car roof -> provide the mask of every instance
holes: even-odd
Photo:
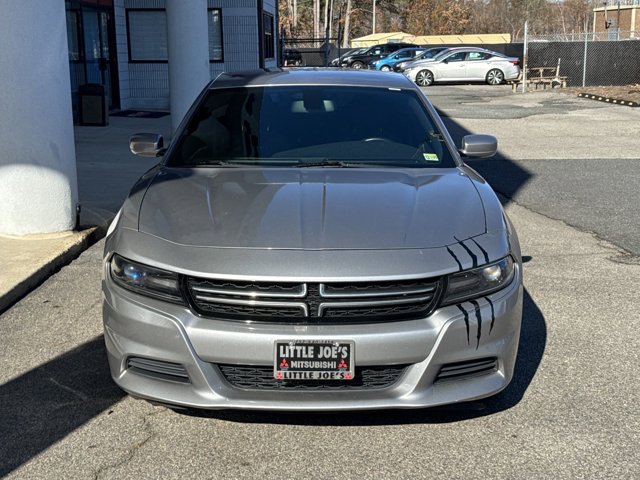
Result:
[[[407,50],[426,50],[426,47],[414,46],[412,47],[405,47],[401,48],[395,52],[394,53],[394,54],[400,52]]]
[[[452,47],[446,50],[451,53],[459,51],[467,51],[484,52],[492,54],[495,54],[502,55],[497,52],[483,48],[479,47]]]
[[[254,87],[298,85],[334,85],[413,89],[417,88],[413,82],[403,75],[391,75],[387,73],[370,70],[361,70],[322,68],[294,68],[286,70],[276,69],[270,69],[225,73],[221,74],[209,84],[209,88],[218,88],[241,87],[245,86]]]

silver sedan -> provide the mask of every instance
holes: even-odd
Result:
[[[492,85],[497,85],[507,81],[517,79],[520,74],[519,59],[515,57],[508,57],[499,53],[484,49],[471,47],[461,47],[445,50],[432,59],[417,62],[404,71],[405,75],[421,86],[428,86],[436,82],[483,81]]]
[[[517,236],[494,191],[462,158],[493,156],[498,146],[494,136],[466,135],[457,149],[437,113],[421,90],[404,76],[364,71],[293,70],[220,75],[200,96],[166,149],[160,135],[140,134],[131,139],[130,149],[138,155],[164,157],[135,184],[107,235],[104,254],[103,303],[105,342],[114,382],[134,396],[179,407],[287,410],[345,410],[423,407],[488,397],[506,388],[513,376],[521,323],[523,297],[521,256]]]

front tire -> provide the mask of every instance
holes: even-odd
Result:
[[[354,69],[362,69],[364,68],[364,64],[363,63],[359,61],[356,61],[352,63],[351,67]]]
[[[501,70],[497,69],[491,69],[487,74],[486,78],[486,82],[490,85],[500,85],[504,80],[504,74]]]
[[[391,70],[389,66],[388,65],[384,65],[379,69],[382,71],[383,71],[387,72]]]
[[[423,86],[424,87],[432,85],[434,81],[434,77],[432,72],[428,70],[422,70],[417,73],[416,78],[416,82],[419,86]]]

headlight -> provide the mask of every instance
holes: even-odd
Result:
[[[449,275],[447,279],[447,288],[443,298],[442,305],[447,305],[464,301],[470,299],[485,296],[495,292],[509,285],[513,279],[515,270],[513,260],[511,256],[507,256],[499,261],[482,267]]]
[[[114,254],[110,262],[110,268],[111,276],[115,283],[122,287],[140,294],[154,297],[178,303],[183,303],[182,297],[180,293],[178,275],[174,273],[141,264],[124,258],[116,254]]]

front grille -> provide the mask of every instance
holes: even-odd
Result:
[[[448,380],[452,379],[459,380],[464,378],[468,378],[491,373],[497,370],[498,366],[497,357],[490,357],[466,361],[447,364],[442,366],[436,378],[435,382]]]
[[[183,383],[189,383],[189,377],[185,368],[180,364],[162,361],[139,357],[129,357],[127,361],[127,369],[138,374],[158,379]]]
[[[184,281],[187,295],[194,310],[202,316],[237,320],[282,323],[319,323],[328,324],[363,323],[408,320],[427,316],[433,311],[441,291],[441,281],[436,279],[376,282],[326,283],[275,283],[209,280],[189,277]]]
[[[356,367],[353,380],[325,382],[321,381],[286,381],[274,379],[274,370],[272,366],[256,366],[219,364],[218,368],[229,383],[238,388],[253,390],[332,390],[369,389],[381,389],[391,386],[396,383],[408,365],[378,366]]]

